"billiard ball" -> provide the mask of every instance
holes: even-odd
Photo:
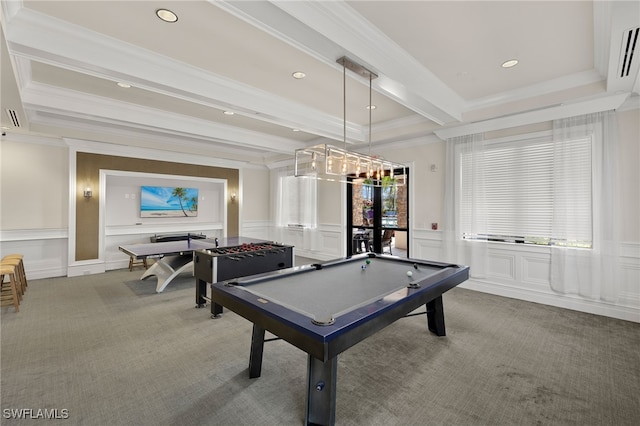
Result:
[[[409,277],[411,277],[413,274],[413,272],[411,271],[407,271],[406,275]]]
[[[372,260],[368,259],[364,262],[368,265],[372,262],[370,261]]]

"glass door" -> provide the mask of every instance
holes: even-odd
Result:
[[[392,176],[386,176],[379,180],[364,178],[351,178],[351,184],[347,186],[347,221],[348,225],[347,240],[347,256],[369,251],[377,253],[393,254],[402,257],[408,257],[409,201],[408,197],[409,169],[399,170]]]

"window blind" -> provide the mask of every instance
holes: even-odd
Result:
[[[538,244],[561,244],[580,247],[591,246],[592,233],[591,228],[591,143],[590,138],[561,142],[561,147],[555,146],[551,140],[533,140],[486,144],[482,153],[462,152],[459,157],[460,173],[460,227],[463,238]],[[568,209],[573,220],[568,223],[560,223],[554,219],[554,209]],[[554,156],[558,155],[558,149],[571,160],[570,167],[554,167]],[[485,181],[478,195],[478,185],[473,182],[480,176]],[[478,197],[483,197],[482,202],[478,202]]]

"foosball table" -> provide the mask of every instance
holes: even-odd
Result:
[[[196,307],[203,308],[210,299],[208,292],[208,283],[214,283],[242,277],[275,271],[281,269],[294,267],[294,246],[285,245],[272,242],[260,242],[258,243],[247,243],[234,246],[219,247],[195,250],[193,253],[194,271],[196,282]]]

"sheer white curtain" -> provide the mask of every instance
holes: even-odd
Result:
[[[553,121],[554,156],[554,173],[571,173],[572,158],[563,150],[565,145],[557,142],[589,137],[592,141],[592,238],[593,244],[591,249],[578,249],[553,245],[551,252],[551,287],[554,291],[564,294],[576,294],[590,299],[612,301],[617,298],[619,277],[619,233],[616,212],[619,207],[617,193],[617,124],[614,111],[609,111]],[[574,231],[571,224],[575,221],[568,201],[584,182],[573,181],[574,189],[571,184],[554,189],[554,210],[552,228],[554,236],[563,235],[571,235]]]
[[[282,167],[281,168],[273,169],[271,173],[271,188],[275,188],[275,195],[272,199],[272,211],[276,226],[283,226],[284,221],[283,208],[284,198],[283,196],[282,179],[291,174],[290,168]]]
[[[277,226],[299,225],[306,227],[315,228],[317,224],[317,180],[306,178],[298,178],[294,176],[294,171],[292,167],[284,167],[282,168],[274,169],[271,174],[272,178],[272,187],[276,188],[276,193],[274,199],[274,213],[275,221]]]
[[[461,263],[470,266],[471,277],[478,278],[486,277],[488,258],[487,245],[486,241],[480,241],[462,240],[462,233],[461,226],[471,229],[478,234],[487,234],[487,228],[485,183],[484,156],[484,136],[480,134],[474,134],[449,139],[446,141],[445,196],[444,204],[442,261]],[[461,196],[470,200],[468,210],[464,215],[467,223],[461,225],[461,219],[460,205],[458,201]],[[459,162],[462,155],[468,159],[468,167],[461,168]],[[461,194],[461,180],[465,181],[464,189],[465,193]]]

